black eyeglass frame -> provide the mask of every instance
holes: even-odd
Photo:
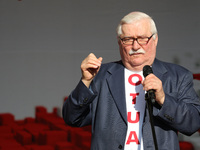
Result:
[[[138,37],[140,38],[126,37],[123,38],[119,37],[119,38],[122,42],[124,45],[133,45],[134,41],[136,40],[139,45],[147,45],[152,37],[157,33],[153,33],[150,37]],[[122,41],[126,38],[128,38],[133,39],[132,44],[127,44],[123,42],[125,41]],[[145,39],[145,38],[149,39],[145,42],[147,43],[141,44],[139,41],[138,43],[138,39]]]

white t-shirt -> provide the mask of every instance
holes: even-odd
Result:
[[[125,68],[125,88],[126,98],[127,118],[128,128],[125,142],[125,146],[124,150],[143,150],[142,128],[143,121],[145,108],[146,103],[145,102],[145,92],[141,83],[144,77],[143,76],[143,72],[134,72],[129,70]]]

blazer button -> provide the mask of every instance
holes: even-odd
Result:
[[[121,149],[124,147],[121,145],[119,145],[118,148]]]
[[[85,98],[83,101],[85,104],[88,100],[88,98]]]

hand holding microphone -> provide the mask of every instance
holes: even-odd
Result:
[[[143,70],[143,74],[145,78],[146,79],[142,82],[143,86],[143,88],[146,92],[147,90],[147,96],[150,96],[147,98],[151,99],[152,103],[155,103],[156,100],[158,104],[162,106],[164,102],[165,96],[165,94],[163,90],[162,81],[154,75],[152,70],[150,66],[146,65],[147,66],[144,66]]]

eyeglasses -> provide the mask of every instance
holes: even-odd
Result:
[[[152,38],[155,33],[153,34],[149,37],[137,37],[139,38],[127,37],[121,38],[119,37],[123,44],[126,45],[133,45],[134,41],[136,40],[137,41],[139,45],[144,45],[148,44],[149,40]]]

